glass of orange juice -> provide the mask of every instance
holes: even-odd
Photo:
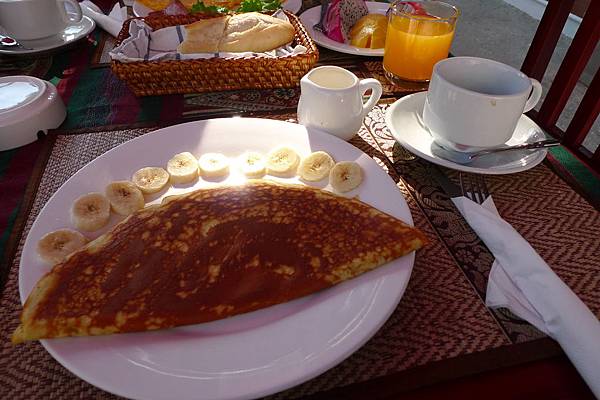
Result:
[[[438,1],[397,1],[392,3],[388,12],[388,23],[383,62],[386,77],[394,84],[400,84],[404,81],[425,82],[430,80],[434,64],[443,59],[447,58],[452,41],[459,12],[454,6]]]

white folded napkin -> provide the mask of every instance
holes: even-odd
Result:
[[[120,7],[117,2],[109,14],[110,15],[105,15],[95,4],[88,0],[86,0],[80,3],[83,14],[94,20],[96,24],[113,36],[117,37],[127,16],[127,12],[125,7]]]
[[[495,259],[489,278],[485,303],[491,308],[506,307],[520,317],[526,320],[557,341],[597,398],[600,398],[600,321],[558,276],[552,270],[523,237],[509,224],[500,217],[491,198],[487,199],[481,206],[465,197],[451,199],[469,224],[494,255]]]

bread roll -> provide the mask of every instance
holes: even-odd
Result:
[[[289,22],[270,16],[255,12],[219,17],[201,20],[185,26],[186,34],[185,40],[178,46],[177,51],[181,53],[201,53],[222,51],[227,52],[263,52],[275,49],[293,41],[294,37],[294,28]]]
[[[229,16],[225,16],[223,17],[219,17],[200,20],[194,23],[185,26],[186,36],[185,40],[179,44],[177,51],[182,54],[191,53],[195,53],[218,52],[219,44],[225,30]]]
[[[230,18],[227,24],[224,35],[219,45],[219,50],[227,52],[263,52],[275,49],[291,42],[294,37],[294,28],[289,22],[267,15],[255,12],[234,15]]]

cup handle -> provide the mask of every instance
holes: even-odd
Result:
[[[532,90],[530,95],[525,105],[523,113],[529,111],[534,108],[540,99],[542,94],[542,87],[539,81],[535,79],[531,78],[529,78],[532,84]]]
[[[75,22],[75,23],[79,22],[83,19],[83,15],[81,7],[76,0],[58,0],[61,4],[65,11],[64,15],[67,23]],[[71,17],[67,11],[74,11],[76,16]],[[65,3],[68,3],[71,7],[67,8]]]
[[[371,95],[367,101],[363,106],[362,118],[364,118],[369,111],[377,104],[382,95],[382,85],[377,79],[369,78],[368,79],[364,79],[359,82],[359,90],[362,96],[369,89],[373,90],[372,91]]]

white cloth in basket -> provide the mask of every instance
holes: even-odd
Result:
[[[218,58],[243,58],[251,56],[274,58],[306,53],[308,49],[301,45],[293,46],[287,45],[265,53],[255,53],[249,52],[235,53],[221,52],[211,53],[181,54],[177,52],[177,47],[185,38],[185,29],[181,25],[164,28],[154,31],[145,23],[140,20],[133,20],[129,27],[129,37],[109,53],[112,59],[126,63],[131,62],[200,59]],[[283,19],[288,19],[282,11],[273,15]]]

